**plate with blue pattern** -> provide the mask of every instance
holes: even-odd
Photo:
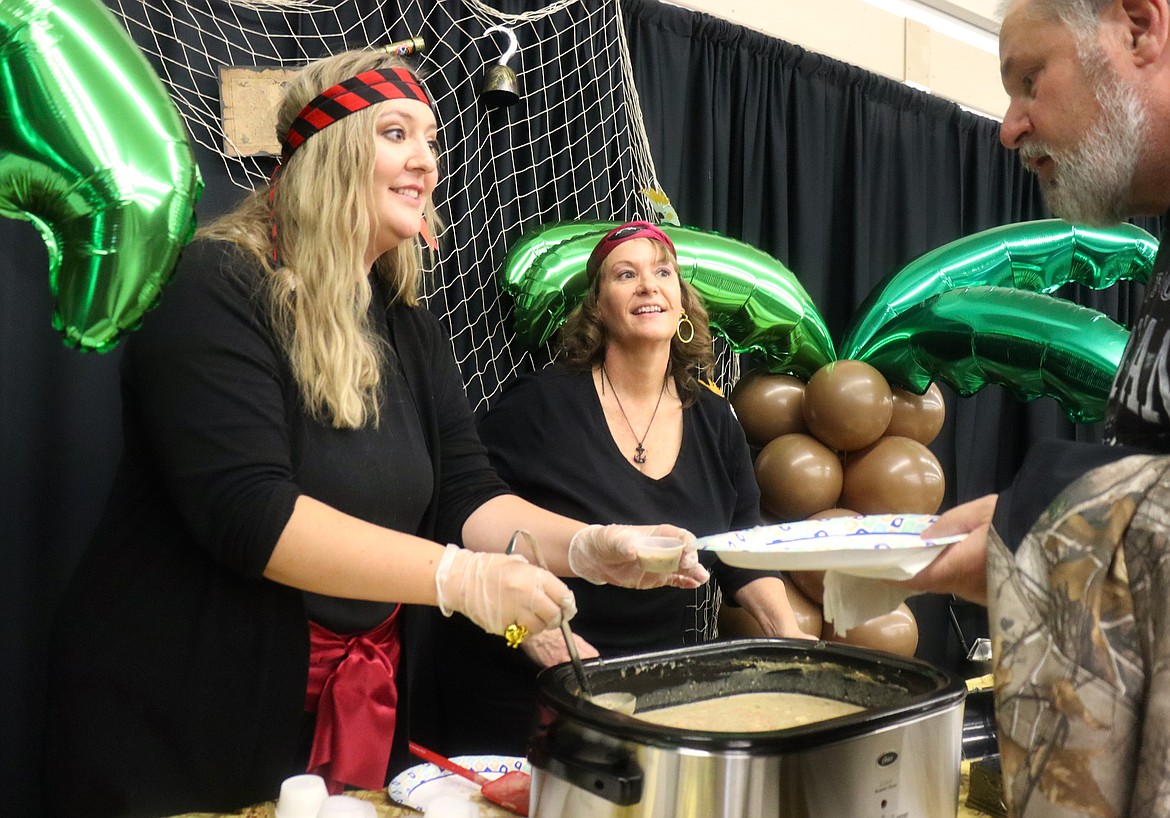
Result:
[[[933,515],[902,514],[898,515],[864,515],[800,521],[756,527],[698,538],[698,548],[715,553],[721,561],[736,567],[765,570],[832,570],[876,576],[891,572],[891,578],[899,578],[915,573],[925,567],[948,545],[963,539],[963,535],[924,539],[920,534],[937,518]]]
[[[431,763],[423,763],[406,769],[393,778],[387,788],[390,798],[400,804],[425,812],[428,804],[443,796],[463,798],[481,804],[481,813],[488,807],[493,806],[481,798],[479,785],[458,775],[443,770]],[[531,772],[527,758],[501,755],[464,755],[452,757],[452,761],[493,780],[511,771]]]

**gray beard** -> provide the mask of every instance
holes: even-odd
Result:
[[[1021,160],[1030,171],[1029,159],[1047,155],[1053,161],[1054,173],[1049,181],[1040,181],[1047,204],[1057,216],[1073,223],[1101,227],[1118,224],[1132,215],[1128,210],[1131,189],[1148,126],[1146,110],[1136,90],[1123,82],[1106,66],[1090,73],[1098,73],[1096,95],[1101,111],[1098,120],[1073,149],[1059,153],[1052,152],[1041,142],[1028,140],[1019,150]]]

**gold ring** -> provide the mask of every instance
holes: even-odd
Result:
[[[514,623],[507,626],[504,634],[508,647],[517,649],[529,633],[529,631],[526,626]]]

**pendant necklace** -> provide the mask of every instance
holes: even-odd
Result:
[[[664,375],[662,388],[646,429],[640,439],[625,412],[617,392],[605,369],[604,362],[601,365],[602,389],[604,395],[604,384],[607,379],[614,391],[614,396],[620,412],[636,441],[636,452],[632,459],[635,463],[640,465],[646,463],[646,456],[643,444],[648,435],[654,421],[665,391],[668,375]]]

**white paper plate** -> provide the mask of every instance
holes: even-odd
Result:
[[[736,567],[769,570],[835,570],[872,575],[885,569],[910,568],[912,573],[924,567],[948,545],[964,538],[956,536],[923,540],[919,534],[936,518],[930,515],[872,515],[801,521],[753,528],[700,538],[697,547],[715,553],[723,562]]]
[[[480,787],[473,782],[455,774],[445,771],[430,763],[423,763],[407,769],[395,776],[388,786],[388,794],[395,802],[425,812],[428,803],[441,796],[462,796],[469,800],[480,792]],[[453,761],[493,780],[508,772],[517,771],[530,772],[528,761],[522,757],[495,755],[469,755],[452,757]]]

